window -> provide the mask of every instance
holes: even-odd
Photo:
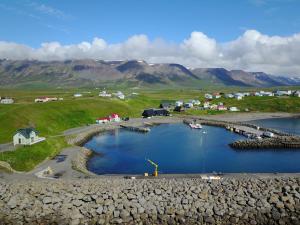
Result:
[[[19,144],[21,144],[21,138],[19,138],[18,141]]]

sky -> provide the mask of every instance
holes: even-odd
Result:
[[[224,67],[228,69],[241,69],[249,71],[263,71],[277,75],[300,76],[300,0],[174,0],[50,0],[0,0],[0,58],[20,59],[55,60],[90,58],[108,60],[119,60],[132,59],[145,60],[151,63],[180,63],[188,67]]]

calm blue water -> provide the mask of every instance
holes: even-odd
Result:
[[[268,119],[251,121],[251,123],[256,124],[261,126],[275,129],[283,131],[289,133],[293,133],[299,135],[300,135],[300,118],[278,118],[276,119]]]
[[[95,154],[88,162],[88,169],[99,174],[140,174],[146,172],[153,172],[153,167],[144,159],[149,158],[159,164],[159,173],[186,173],[231,172],[300,172],[300,151],[290,150],[277,151],[269,150],[262,150],[240,151],[232,149],[228,146],[228,143],[245,138],[236,134],[227,131],[221,128],[204,126],[203,130],[193,130],[183,124],[170,124],[153,127],[150,132],[146,134],[120,130],[115,131],[96,136],[84,146],[104,155],[99,155]],[[261,125],[266,124],[282,127],[290,131],[299,132],[299,119],[293,119],[292,125],[298,123],[297,127],[285,127],[286,122],[280,122],[279,126],[276,121],[263,120],[253,122]]]

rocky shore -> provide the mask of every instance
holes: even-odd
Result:
[[[176,178],[144,179],[130,180],[112,177],[107,178],[72,180],[50,180],[7,182],[0,181],[0,224],[95,224],[241,224],[264,224],[268,225],[277,224],[300,224],[300,177],[288,177],[251,178],[243,177],[226,177],[221,180],[203,180],[199,178]]]
[[[300,148],[300,136],[280,136],[271,138],[266,138],[259,140],[251,139],[235,141],[235,142],[229,144],[232,148],[239,149],[292,149],[299,150]]]

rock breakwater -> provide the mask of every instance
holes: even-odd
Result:
[[[108,178],[54,181],[30,181],[8,182],[0,181],[0,224],[123,224],[241,224],[269,224],[300,224],[300,177],[254,178],[238,178],[228,177],[221,180],[208,181],[197,178],[139,179],[135,180],[129,180],[118,178]]]
[[[260,140],[251,139],[235,141],[235,142],[229,144],[232,148],[239,149],[296,149],[300,150],[300,137],[298,136],[279,136],[277,137],[260,139]]]

